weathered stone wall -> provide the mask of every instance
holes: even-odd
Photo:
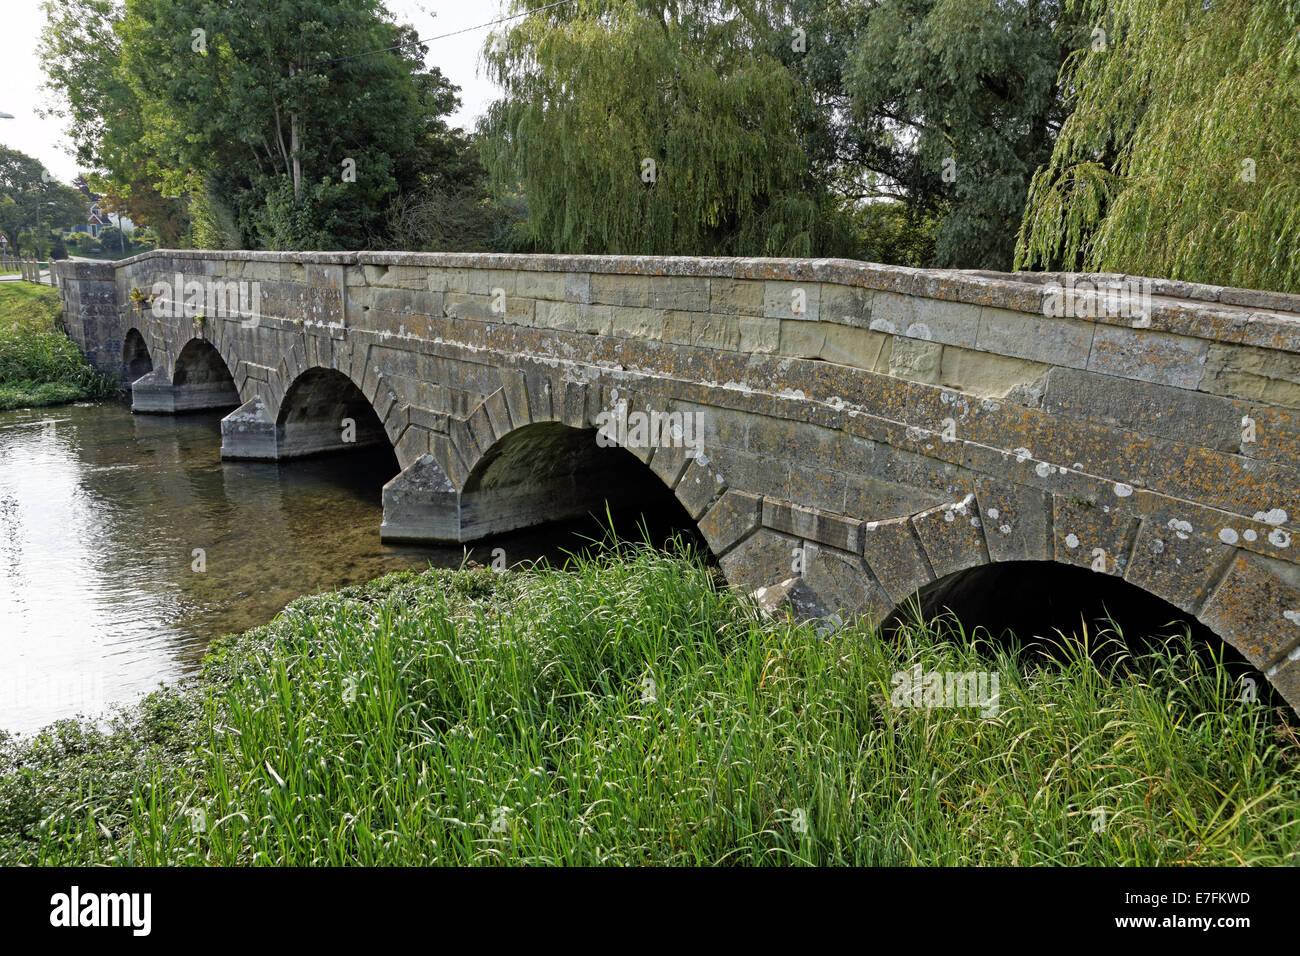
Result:
[[[1300,575],[1291,546],[1298,500],[1297,417],[1300,406],[1300,298],[1158,280],[915,270],[844,261],[377,253],[156,252],[115,264],[59,264],[69,330],[100,368],[120,368],[126,331],[139,330],[154,366],[136,393],[156,402],[158,390],[187,389],[177,363],[190,340],[208,342],[223,357],[242,405],[222,425],[230,457],[280,457],[296,453],[290,426],[314,413],[289,391],[311,368],[336,369],[372,406],[404,470],[385,491],[385,536],[466,539],[578,508],[575,475],[540,467],[551,459],[596,464],[568,451],[553,423],[591,430],[609,409],[697,413],[704,429],[699,457],[680,447],[628,447],[686,506],[736,587],[759,588],[799,574],[825,607],[882,615],[927,583],[964,569],[1001,560],[1055,561],[1121,577],[1198,617],[1262,668],[1293,704],[1300,704]],[[130,298],[178,275],[201,291],[218,283],[257,283],[255,304],[233,313],[171,318],[169,294],[157,296],[162,315]],[[1130,282],[1125,296],[1063,295],[1052,283]],[[536,481],[519,478],[530,454],[539,462]],[[200,399],[176,394],[177,409]]]

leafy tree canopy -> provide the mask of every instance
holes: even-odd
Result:
[[[790,40],[762,5],[668,0],[583,0],[541,11],[541,0],[527,0],[512,9],[533,12],[489,41],[484,54],[491,72],[507,93],[483,124],[484,159],[500,189],[519,183],[527,205],[526,240],[538,249],[570,252],[808,256],[834,247],[839,220],[827,193],[812,174],[808,144],[816,120],[808,91],[783,64],[778,49]]]
[[[18,151],[0,145],[0,231],[9,239],[10,251],[25,254],[36,251],[38,246],[48,250],[53,235],[85,222],[87,210],[84,196],[78,191],[52,179],[38,159]]]
[[[1080,51],[1067,64],[1066,77],[1075,105],[1047,165],[1034,178],[1019,237],[1016,260],[1019,265],[1162,276],[1220,284],[1300,291],[1300,4],[1278,0],[1070,0],[1105,40]]]
[[[111,197],[165,234],[182,225],[166,206],[167,197],[184,197],[197,228],[214,244],[270,248],[359,248],[382,239],[385,207],[402,189],[472,180],[478,167],[464,162],[464,139],[441,119],[455,107],[455,89],[437,70],[425,71],[414,31],[394,23],[379,0],[63,0],[46,5],[49,21],[40,51],[52,86],[61,96],[81,159],[98,166]]]
[[[824,120],[820,143],[824,163],[838,170],[837,191],[849,205],[886,198],[901,201],[914,222],[929,222],[926,233],[934,251],[932,265],[1007,269],[1028,185],[1036,168],[1047,159],[1066,110],[1057,77],[1068,52],[1086,38],[1061,0],[791,0],[784,15],[808,32],[808,55],[791,59],[792,68],[811,87]],[[881,238],[869,233],[868,246]]]
[[[37,49],[46,74],[47,88],[54,93],[58,104],[48,114],[63,117],[79,163],[85,168],[102,171],[87,177],[87,186],[102,197],[105,210],[124,213],[137,223],[153,225],[169,246],[178,246],[189,225],[185,196],[165,196],[156,186],[163,173],[144,139],[143,107],[121,65],[122,48],[117,26],[126,12],[121,0],[46,0],[42,7],[47,20]]]

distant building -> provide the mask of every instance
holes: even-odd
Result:
[[[117,223],[111,222],[110,213],[103,210],[101,205],[103,197],[90,191],[84,180],[79,177],[75,185],[87,199],[87,216],[85,224],[80,224],[65,233],[65,238],[77,233],[87,233],[97,239],[105,226],[119,224],[124,233],[134,232],[134,225],[129,218],[118,214],[111,214]]]

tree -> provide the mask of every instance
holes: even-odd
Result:
[[[145,139],[159,158],[164,193],[204,189],[212,202],[232,213],[243,244],[276,248],[345,248],[362,246],[381,225],[385,203],[418,174],[425,119],[415,74],[420,62],[411,31],[391,24],[379,0],[278,0],[268,3],[239,0],[217,6],[204,0],[128,0],[121,28],[125,67],[135,93],[145,103]]]
[[[490,71],[506,92],[482,126],[484,160],[501,195],[520,189],[529,210],[523,236],[536,249],[564,252],[807,256],[845,248],[847,233],[830,195],[811,167],[807,141],[816,122],[813,100],[777,54],[791,37],[753,4],[664,0],[576,0],[572,4],[533,11],[489,41],[484,53]],[[537,0],[514,4],[517,13],[543,5]]]
[[[1161,276],[1212,283],[1300,292],[1300,8],[1283,0],[1219,0],[1191,3],[1178,0],[1070,0],[1097,29],[1099,40],[1067,63],[1066,76],[1075,106],[1048,163],[1034,178],[1019,237],[1017,264]]]
[[[98,237],[102,246],[106,251],[125,254],[127,250],[126,237],[118,227],[109,225],[102,228]]]
[[[407,179],[408,185],[390,202],[379,243],[392,248],[437,251],[483,251],[499,248],[506,221],[510,218],[507,210],[490,193],[487,173],[479,159],[479,148],[472,137],[449,127],[443,117],[458,108],[457,90],[436,71],[415,75],[425,121],[422,142],[413,155],[420,161]]]
[[[934,258],[937,265],[1005,269],[1012,261],[1017,230],[1032,174],[1050,156],[1055,133],[1067,113],[1057,76],[1069,52],[1087,38],[1061,0],[887,0],[866,4],[817,1],[793,4],[791,16],[810,25],[810,54],[801,69],[836,114],[846,118],[825,140],[835,151],[849,199],[887,197],[904,201],[917,221],[937,218]]]
[[[855,209],[854,220],[863,242],[862,257],[871,261],[896,264],[919,268],[930,267],[935,259],[935,235],[942,220],[938,214],[921,212],[916,206],[901,201],[882,201],[865,204]]]
[[[144,136],[144,107],[122,66],[122,43],[118,33],[126,9],[120,0],[47,0],[41,5],[47,21],[37,48],[46,76],[46,89],[54,95],[56,105],[45,114],[64,117],[80,165],[100,172],[88,176],[88,188],[102,195],[105,211],[125,212],[135,223],[154,225],[168,246],[176,246],[187,229],[187,197],[182,194],[164,196],[155,185],[161,174],[157,156],[150,150]]]
[[[128,0],[69,0],[47,5],[48,23],[40,50],[50,82],[63,99],[62,112],[70,118],[79,154],[102,174],[90,178],[112,209],[122,209],[166,236],[190,233],[224,245],[279,248],[361,248],[384,233],[386,207],[401,191],[419,189],[438,176],[432,166],[465,150],[440,119],[455,106],[455,88],[436,70],[425,71],[415,32],[391,22],[380,0]],[[185,215],[178,215],[171,197],[183,200]]]
[[[53,180],[38,159],[0,145],[0,229],[9,239],[15,253],[39,252],[47,247],[60,230],[84,223],[86,214],[85,199],[78,191]]]

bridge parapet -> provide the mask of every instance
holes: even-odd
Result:
[[[917,270],[849,261],[390,253],[160,252],[112,264],[58,264],[69,331],[101,369],[121,369],[131,329],[147,344],[153,364],[136,397],[177,407],[242,402],[223,424],[226,456],[274,458],[329,449],[340,418],[354,420],[360,394],[378,423],[368,437],[392,442],[403,471],[385,491],[385,537],[467,540],[576,513],[590,505],[590,492],[632,501],[645,489],[617,478],[590,438],[598,426],[639,413],[699,424],[698,447],[663,437],[647,444],[615,429],[621,444],[674,493],[700,528],[732,583],[750,590],[799,576],[824,607],[882,615],[919,590],[972,567],[1008,561],[1054,561],[1120,577],[1199,618],[1264,670],[1293,704],[1300,703],[1300,573],[1291,543],[1300,503],[1300,296],[1129,277]],[[223,359],[231,384],[191,381],[198,340]]]

